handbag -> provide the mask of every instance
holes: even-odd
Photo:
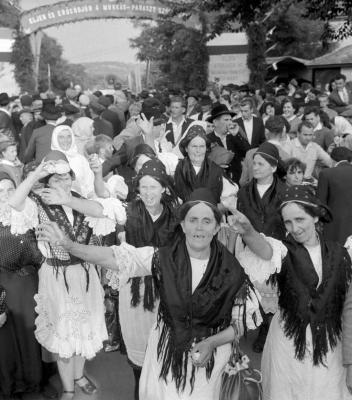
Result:
[[[211,146],[211,150],[208,156],[208,158],[219,166],[226,165],[230,164],[234,156],[234,153],[217,144],[218,143],[213,143]]]
[[[234,341],[232,349],[232,353],[228,362],[222,375],[221,382],[220,395],[219,400],[262,400],[262,376],[260,371],[252,368],[249,364],[249,358],[240,350],[238,341]]]

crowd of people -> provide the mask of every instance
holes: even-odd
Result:
[[[352,226],[352,91],[344,75],[338,75],[324,88],[292,79],[286,84],[270,84],[258,90],[247,86],[210,84],[206,91],[144,90],[137,96],[119,86],[92,92],[75,85],[59,96],[51,92],[12,97],[0,92],[0,395],[17,399],[26,393],[40,393],[48,398],[73,399],[79,389],[89,396],[99,391],[99,383],[85,373],[85,362],[104,350],[119,349],[126,354],[135,379],[134,394],[135,400],[220,399],[222,375],[233,351],[231,346],[249,329],[258,329],[252,350],[262,354],[263,399],[268,400],[339,400],[352,398],[352,294],[351,283]],[[59,392],[51,384],[51,377],[58,372],[63,387]]]

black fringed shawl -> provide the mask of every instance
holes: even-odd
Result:
[[[127,209],[127,220],[125,226],[126,238],[126,242],[136,247],[150,246],[161,247],[166,245],[172,242],[178,222],[175,211],[172,205],[167,202],[162,201],[163,210],[158,219],[154,223],[141,198],[129,202]],[[154,286],[152,276],[147,276],[143,278],[144,280],[144,288],[143,305],[145,310],[153,311],[155,304],[155,300],[158,296]],[[140,289],[141,277],[130,278],[131,284],[131,292],[132,296],[131,303],[134,308],[141,302]]]
[[[71,224],[64,210],[61,205],[46,205],[39,196],[31,192],[31,197],[36,203],[38,207],[40,223],[50,221],[56,222],[68,237],[73,241],[80,244],[94,244],[99,245],[98,238],[92,235],[92,230],[85,219],[85,215],[74,210],[72,210],[74,219],[73,227]],[[63,272],[66,288],[69,292],[69,286],[66,277],[66,267],[73,264],[81,264],[85,271],[87,280],[86,289],[88,292],[89,284],[89,265],[83,260],[63,250],[62,248],[49,245],[52,258],[47,258],[48,264],[53,266],[58,274],[59,268],[63,268]],[[71,192],[72,196],[80,198],[82,197],[75,192]]]
[[[324,241],[320,236],[322,256],[322,283],[318,286],[318,276],[315,270],[308,252],[304,246],[296,242],[292,237],[288,236],[284,243],[288,250],[287,255],[284,259],[281,272],[276,277],[279,290],[279,305],[283,318],[285,335],[294,341],[296,359],[303,360],[306,350],[306,328],[309,323],[312,331],[313,349],[313,365],[324,364],[324,359],[328,351],[336,346],[341,334],[341,316],[346,293],[351,279],[351,261],[346,249],[336,243]]]
[[[222,168],[210,160],[206,155],[200,170],[197,175],[192,164],[188,157],[180,160],[176,168],[174,176],[176,193],[181,198],[183,202],[187,201],[191,193],[198,188],[208,188],[213,194],[215,200],[219,203],[223,187],[222,176],[223,176],[223,172]]]
[[[271,186],[269,188],[261,198],[258,192],[256,182],[254,179],[239,190],[238,197],[238,210],[244,214],[249,219],[255,230],[264,234],[275,238],[281,240],[285,238],[286,231],[279,211],[279,206],[281,203],[281,196],[286,187],[286,185],[275,175]]]
[[[211,244],[211,255],[204,275],[196,289],[192,295],[192,268],[184,237],[177,243],[170,247],[164,247],[155,252],[152,264],[152,272],[160,297],[158,321],[162,321],[162,330],[158,345],[158,358],[162,363],[160,377],[166,381],[170,368],[177,390],[184,390],[186,384],[188,357],[193,342],[198,342],[205,338],[215,334],[229,326],[231,322],[231,312],[235,300],[240,295],[246,298],[247,292],[244,288],[246,284],[246,276],[243,269],[233,255],[217,240],[213,240]],[[206,375],[209,380],[214,364],[214,353],[206,368]],[[190,383],[193,391],[195,375],[195,369],[193,365],[191,373]]]

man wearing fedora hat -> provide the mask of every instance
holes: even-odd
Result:
[[[61,117],[61,111],[59,107],[55,106],[53,102],[47,102],[43,105],[43,109],[41,115],[45,121],[46,125],[34,130],[29,142],[23,158],[25,164],[30,162],[34,160],[39,164],[47,153],[48,154],[51,149],[51,141],[52,133],[56,125],[56,121]]]
[[[11,136],[10,139],[18,141],[19,138],[14,125],[13,122],[10,110],[11,110],[11,100],[8,95],[7,93],[0,93],[0,130],[11,132]]]
[[[241,163],[250,147],[247,141],[239,132],[240,130],[238,125],[233,123],[232,118],[235,114],[224,105],[221,104],[213,108],[210,117],[206,120],[214,124],[214,131],[208,135],[209,142],[221,146],[234,153],[234,156],[229,166],[227,171],[231,179],[238,183],[241,175],[242,167]]]

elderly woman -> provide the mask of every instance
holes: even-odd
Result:
[[[64,153],[68,160],[70,166],[75,175],[75,178],[72,189],[84,197],[91,197],[94,193],[94,175],[89,166],[88,160],[78,152],[73,131],[69,126],[64,125],[60,125],[53,130],[51,144],[51,149]]]
[[[38,243],[44,260],[39,271],[39,293],[35,296],[37,313],[35,334],[38,341],[44,348],[58,356],[58,367],[64,390],[61,399],[71,399],[74,395],[74,385],[78,385],[87,395],[97,391],[94,385],[84,374],[85,359],[93,358],[100,349],[107,337],[104,315],[103,293],[97,268],[93,265],[85,262],[80,258],[72,256],[60,247]],[[58,151],[51,151],[44,160],[21,184],[12,195],[9,202],[12,208],[12,212],[18,219],[26,222],[28,226],[35,227],[40,222],[56,221],[72,241],[87,244],[98,244],[98,238],[94,235],[107,234],[116,229],[116,217],[121,224],[125,221],[125,212],[120,202],[114,198],[95,202],[83,199],[72,190],[74,174],[64,154]],[[43,180],[46,187],[37,194],[32,193],[27,197],[38,180]],[[104,218],[105,214],[111,218]]]
[[[327,241],[316,231],[317,221],[330,222],[332,217],[330,212],[312,193],[308,186],[293,186],[286,189],[280,204],[280,213],[288,234],[282,242],[267,238],[268,244],[273,250],[273,259],[268,263],[253,255],[247,247],[241,252],[241,240],[238,247],[239,260],[252,280],[264,281],[273,275],[277,278],[279,293],[279,309],[272,320],[262,358],[263,392],[265,400],[294,400],[299,399],[322,400],[333,400],[350,399],[345,382],[345,372],[342,364],[341,333],[341,320],[345,297],[351,280],[351,260],[346,249],[338,243]],[[242,216],[242,222],[239,232],[246,235],[255,228]]]
[[[180,150],[185,159],[179,161],[174,176],[176,193],[183,201],[187,201],[191,193],[198,188],[208,188],[213,194],[217,202],[220,203],[220,199],[223,188],[223,169],[212,161],[208,159],[207,154],[210,150],[210,144],[207,139],[204,129],[199,125],[194,125],[189,130],[187,134],[181,141],[179,145]]]
[[[124,236],[127,243],[136,247],[151,246],[160,247],[171,244],[176,237],[178,221],[176,213],[177,197],[174,193],[164,166],[158,159],[153,159],[144,163],[140,169],[134,181],[134,188],[133,199],[127,204],[127,217]],[[150,331],[156,320],[159,301],[155,285],[151,276],[133,278],[127,281],[119,281],[117,286],[113,280],[110,284],[114,289],[119,289],[119,312],[122,335],[125,343],[129,362],[133,369],[135,380],[135,399],[138,399],[139,379],[144,360]],[[109,270],[107,277],[111,277],[111,271]]]
[[[26,218],[19,218],[11,209],[9,205],[9,199],[15,190],[15,183],[7,173],[0,171],[0,282],[3,289],[6,293],[6,299],[8,319],[8,326],[0,328],[0,394],[9,396],[16,393],[33,392],[38,390],[42,377],[41,348],[34,335],[35,321],[35,303],[33,298],[38,288],[38,271],[42,257],[36,245],[34,231]]]
[[[281,172],[281,161],[277,147],[269,142],[264,142],[258,149],[254,155],[253,160],[253,180],[241,188],[238,193],[238,210],[246,216],[257,231],[278,239],[283,239],[285,236],[285,229],[278,210],[282,194],[285,188],[285,184],[279,179],[278,172]],[[270,284],[258,284],[257,287],[262,297],[262,305],[266,315],[256,340],[253,344],[253,350],[256,352],[261,352],[264,346],[266,336],[269,326],[271,317],[277,310],[277,293],[275,288]]]
[[[143,400],[191,399],[213,400],[219,397],[221,375],[231,353],[231,343],[234,339],[236,330],[232,326],[232,314],[241,320],[244,316],[242,307],[249,289],[245,274],[234,256],[214,238],[218,231],[221,217],[211,192],[202,188],[195,191],[179,211],[183,233],[179,239],[165,247],[158,248],[148,247],[136,248],[125,243],[117,247],[98,249],[72,242],[53,222],[40,227],[39,238],[52,244],[58,245],[78,257],[103,265],[116,271],[116,279],[126,279],[133,276],[143,276],[152,274],[160,299],[157,322],[151,331],[141,377],[140,395]],[[254,231],[242,238],[254,252],[260,252],[265,259],[270,259],[273,251],[264,252],[262,245],[268,247],[265,240]],[[253,292],[246,303],[247,323],[248,327],[254,327],[253,318],[260,318],[260,314],[256,313],[258,304]],[[234,304],[239,306],[233,310]]]

